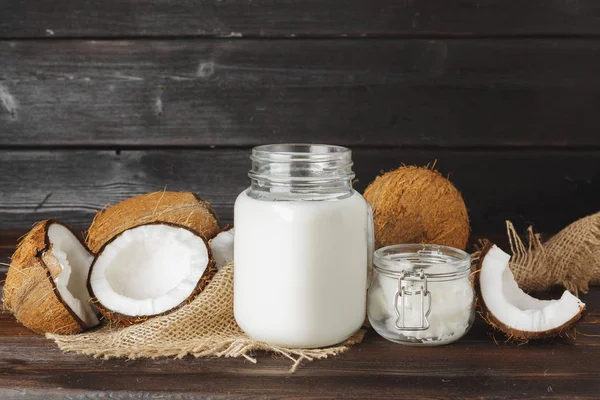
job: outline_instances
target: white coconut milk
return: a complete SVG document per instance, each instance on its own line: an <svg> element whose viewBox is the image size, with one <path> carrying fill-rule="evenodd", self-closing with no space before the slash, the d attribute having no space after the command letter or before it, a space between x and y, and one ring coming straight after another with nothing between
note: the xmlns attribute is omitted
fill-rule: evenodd
<svg viewBox="0 0 600 400"><path fill-rule="evenodd" d="M343 199L316 201L266 201L254 199L242 192L235 203L234 278L234 308L236 320L242 329L254 339L281 346L311 348L332 345L343 341L359 329L365 319L369 229L368 204L357 191Z"/></svg>

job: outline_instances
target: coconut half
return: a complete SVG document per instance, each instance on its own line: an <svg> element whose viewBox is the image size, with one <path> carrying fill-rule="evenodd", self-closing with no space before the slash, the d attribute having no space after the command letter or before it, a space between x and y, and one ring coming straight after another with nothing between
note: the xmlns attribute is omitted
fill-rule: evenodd
<svg viewBox="0 0 600 400"><path fill-rule="evenodd" d="M580 319L585 308L585 304L569 292L565 291L559 300L540 300L530 296L519 288L509 267L510 256L492 243L486 243L482 250L478 261L480 298L484 319L494 327L504 332L511 338L524 341L535 339L542 339L557 336L565 332Z"/></svg>
<svg viewBox="0 0 600 400"><path fill-rule="evenodd" d="M99 321L91 306L89 294L86 287L86 281L89 269L93 259L93 255L68 226L57 221L47 220L39 223L21 240L13 256L5 284L3 299L5 307L14 314L19 321L29 328L39 333L53 333L66 334L77 333L97 325Z"/></svg>
<svg viewBox="0 0 600 400"><path fill-rule="evenodd" d="M211 239L209 243L215 260L216 267L219 269L233 262L234 258L234 228L230 227L220 233L212 239Z"/></svg>
<svg viewBox="0 0 600 400"><path fill-rule="evenodd" d="M91 266L88 281L88 288L95 304L106 319L119 325L125 326L144 321L151 317L167 314L192 301L206 286L216 271L212 254L208 244L205 239L196 232L184 226L165 223L151 223L128 229L117 235L102 247Z"/></svg>

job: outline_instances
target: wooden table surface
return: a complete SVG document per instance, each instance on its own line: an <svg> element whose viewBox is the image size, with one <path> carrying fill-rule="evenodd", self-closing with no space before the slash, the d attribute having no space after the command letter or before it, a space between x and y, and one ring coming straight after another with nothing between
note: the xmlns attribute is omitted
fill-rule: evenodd
<svg viewBox="0 0 600 400"><path fill-rule="evenodd" d="M588 399L600 397L600 286L581 297L588 307L588 314L578 326L576 339L562 338L551 342L520 345L505 342L502 334L492 335L486 324L478 318L469 333L457 343L441 347L425 348L404 346L388 342L370 330L362 343L337 357L303 363L296 373L289 374L290 360L265 353L257 355L258 364L253 364L245 359L195 358L176 359L105 360L74 354L63 354L52 342L22 326L9 315L0 313L0 398L69 398L73 399L102 398L208 398L212 399L231 398L245 399L262 398L461 398L520 398L531 397L564 399L569 398ZM7 246L0 246L3 263L11 249Z"/></svg>

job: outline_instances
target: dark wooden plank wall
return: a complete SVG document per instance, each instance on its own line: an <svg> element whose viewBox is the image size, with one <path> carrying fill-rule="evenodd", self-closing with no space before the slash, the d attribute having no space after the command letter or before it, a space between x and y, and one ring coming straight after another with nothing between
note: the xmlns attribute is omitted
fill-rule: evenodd
<svg viewBox="0 0 600 400"><path fill-rule="evenodd" d="M67 221L80 228L88 226L95 212L109 202L115 202L140 193L164 189L197 191L214 205L223 222L232 223L232 205L237 195L247 186L248 149L220 149L194 150L176 149L169 150L106 151L81 150L4 151L0 164L0 205L0 217L3 229L16 231L30 226L33 221L51 217ZM523 227L530 223L543 232L557 231L577 216L598 207L598 185L600 162L597 151L561 150L488 150L482 151L439 149L424 150L406 149L361 149L354 152L355 169L358 179L356 188L362 191L368 182L381 171L395 168L399 162L424 165L437 160L438 169L451 173L451 178L462 191L469 209L474 233L478 235L503 232L506 218ZM28 182L17 177L36 178Z"/></svg>
<svg viewBox="0 0 600 400"><path fill-rule="evenodd" d="M574 39L455 39L433 40L408 39L300 40L220 40L190 39L182 40L108 40L0 41L0 91L6 100L0 112L0 146L249 146L266 142L305 140L365 147L372 146L482 147L511 146L579 147L600 146L600 114L595 111L600 103L600 40Z"/></svg>
<svg viewBox="0 0 600 400"><path fill-rule="evenodd" d="M435 0L425 1L403 0L329 0L325 6L321 0L244 0L191 0L182 2L157 0L142 0L130 1L108 0L100 2L73 0L60 1L40 0L35 2L11 1L3 5L0 20L0 36L15 38L48 36L61 37L184 36L202 36L319 37L410 36L573 35L597 35L600 31L600 4L594 0L530 0Z"/></svg>
<svg viewBox="0 0 600 400"><path fill-rule="evenodd" d="M18 236L41 218L56 217L84 230L98 208L136 194L162 188L197 191L214 203L224 222L232 222L231 207L237 193L247 185L248 153L253 145L270 142L302 141L339 143L354 148L359 191L380 172L403 163L425 164L437 160L440 171L451 176L465 196L471 215L474 235L501 234L505 218L514 219L521 228L532 222L542 232L553 233L571 221L597 210L600 182L600 3L590 0L568 1L342 1L264 1L194 0L178 4L156 0L91 2L85 1L43 2L10 1L3 4L0 19L0 225L3 235Z"/></svg>

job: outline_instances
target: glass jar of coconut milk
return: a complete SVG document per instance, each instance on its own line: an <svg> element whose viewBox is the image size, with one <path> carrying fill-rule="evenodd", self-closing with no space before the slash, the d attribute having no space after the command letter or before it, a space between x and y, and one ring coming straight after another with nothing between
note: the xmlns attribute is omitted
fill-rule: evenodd
<svg viewBox="0 0 600 400"><path fill-rule="evenodd" d="M470 257L466 252L451 247L428 244L401 244L378 249L374 256L374 270L368 293L368 315L370 323L379 334L390 341L411 345L440 345L450 343L457 340L467 333L474 321L475 309L475 299L470 270Z"/></svg>
<svg viewBox="0 0 600 400"><path fill-rule="evenodd" d="M277 144L255 147L251 153L252 167L249 173L252 185L240 194L235 202L234 221L235 230L234 247L234 312L237 323L251 338L275 345L300 348L314 348L336 344L348 338L360 328L365 318L368 267L373 249L373 230L370 206L352 187L353 178L351 150L340 146L300 144Z"/></svg>

